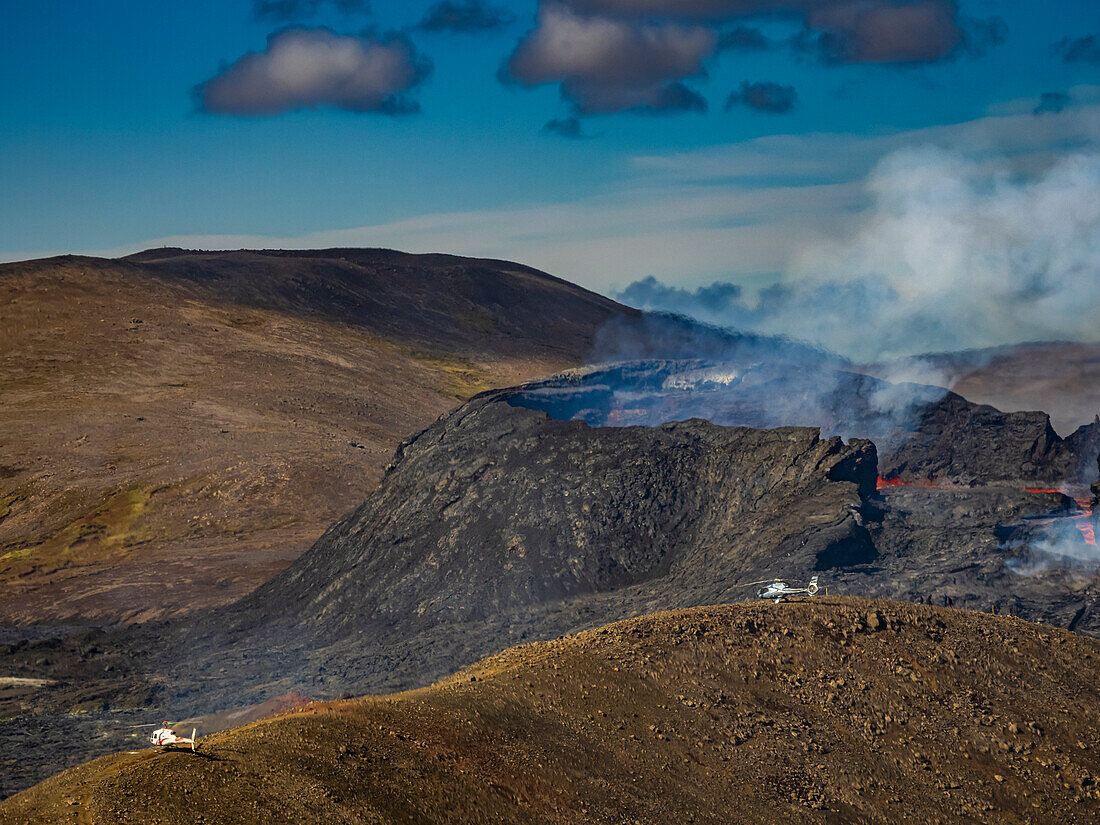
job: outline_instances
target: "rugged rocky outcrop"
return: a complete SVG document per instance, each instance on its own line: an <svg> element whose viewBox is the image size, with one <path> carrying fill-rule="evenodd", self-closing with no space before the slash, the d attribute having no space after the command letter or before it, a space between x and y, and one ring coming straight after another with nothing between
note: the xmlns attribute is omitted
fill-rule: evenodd
<svg viewBox="0 0 1100 825"><path fill-rule="evenodd" d="M1019 344L950 353L928 353L879 364L861 365L858 370L891 380L903 375L936 375L935 383L945 386L975 403L988 404L1005 411L1042 410L1050 415L1053 425L1059 433L1066 434L1085 424L1092 423L1100 409L1100 342L1028 342Z"/></svg>
<svg viewBox="0 0 1100 825"><path fill-rule="evenodd" d="M1093 465L1100 451L1100 423L1084 425L1063 440L1055 431L1046 412L1003 412L987 405L977 405L954 393L948 393L922 411L915 427L892 438L881 463L881 471L885 477L950 479L971 483L985 483L1009 480L1032 480L1059 483L1087 484L1095 479Z"/></svg>
<svg viewBox="0 0 1100 825"><path fill-rule="evenodd" d="M873 439L879 451L881 475L912 480L933 478L971 484L1022 480L1086 484L1094 480L1093 467L1100 449L1100 423L1083 426L1064 440L1052 428L1047 414L1040 412L1004 413L990 406L974 404L942 388L908 383L896 384L842 369L825 359L784 358L761 363L755 350L745 350L745 356L722 361L674 360L627 362L572 371L517 389L513 403L545 411L555 418L583 420L594 426L652 425L695 417L730 426L774 427L791 425L820 427L824 434Z"/></svg>
<svg viewBox="0 0 1100 825"><path fill-rule="evenodd" d="M862 516L875 484L875 453L870 442L821 439L815 429L787 428L766 431L689 421L652 428L593 429L582 422L562 421L510 404L506 391L479 396L401 446L377 493L330 529L311 550L282 575L186 634L187 648L210 660L205 700L225 682L215 675L223 667L263 682L272 672L327 693L422 684L517 639L550 637L593 624L672 607L728 601L750 593L743 585L770 573L790 575L873 561L875 552ZM241 690L238 678L224 687Z"/></svg>
<svg viewBox="0 0 1100 825"><path fill-rule="evenodd" d="M538 412L512 406L505 391L482 395L401 446L377 494L330 529L307 555L236 608L252 623L276 606L298 626L305 623L328 635L374 622L478 621L503 610L638 587L698 591L697 599L728 599L731 586L784 558L787 571L832 567L837 559L869 561L874 555L858 513L875 488L875 447L866 441L821 440L816 430L727 428L696 420L651 427L595 430L582 422L553 420Z"/></svg>
<svg viewBox="0 0 1100 825"><path fill-rule="evenodd" d="M1098 480L1091 485L1091 490L1093 495L1096 499L1100 499L1100 456L1099 454L1097 459L1098 469Z"/></svg>
<svg viewBox="0 0 1100 825"><path fill-rule="evenodd" d="M550 638L597 624L667 608L727 601L753 593L741 584L772 574L793 575L873 560L874 553L862 512L875 490L875 453L871 443L821 439L815 429L789 428L765 431L690 421L654 428L593 429L582 422L553 420L540 412L513 406L504 392L481 395L402 445L375 495L334 525L294 566L237 605L187 620L8 648L4 660L19 677L53 680L30 695L12 698L7 710L35 708L36 718L0 720L0 743L18 744L20 759L11 763L10 791L87 753L93 743L130 744L117 697L132 705L151 700L155 718L171 718L249 704L297 690L306 695L328 696L421 685L522 639ZM75 703L88 712L75 720L69 713Z"/></svg>
<svg viewBox="0 0 1100 825"><path fill-rule="evenodd" d="M241 699L242 682L249 702L294 689L326 695L422 684L515 640L547 638L591 625L662 609L737 600L753 594L744 584L775 575L803 581L818 573L842 592L1011 612L1092 633L1100 632L1096 585L1087 569L1064 569L1055 563L1021 576L1019 561L1032 541L1060 523L1075 537L1076 503L1060 492L1038 493L1013 485L919 487L902 485L878 491L875 447L866 440L821 439L816 429L722 427L697 419L655 426L592 427L582 421L556 419L525 406L528 388L485 393L401 445L377 493L338 522L293 566L238 604L223 609L184 634L187 651L199 651L201 688L190 685L174 699L185 704Z"/></svg>

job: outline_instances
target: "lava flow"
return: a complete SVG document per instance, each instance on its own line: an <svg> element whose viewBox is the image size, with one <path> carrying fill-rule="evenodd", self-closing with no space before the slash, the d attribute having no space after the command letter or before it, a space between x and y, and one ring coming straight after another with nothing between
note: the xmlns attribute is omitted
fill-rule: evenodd
<svg viewBox="0 0 1100 825"><path fill-rule="evenodd" d="M1092 546L1096 546L1095 530L1091 522L1093 511L1092 499L1088 497L1075 497L1074 499L1080 512L1071 516L1077 522L1076 527L1081 533L1085 542ZM1034 493L1056 493L1069 494L1069 490L1065 488L1025 488L1025 492Z"/></svg>
<svg viewBox="0 0 1100 825"><path fill-rule="evenodd" d="M1082 534L1086 543L1096 547L1096 541L1095 530L1091 522L1093 511L1092 504L1092 500L1087 498L1077 498L1076 501L1082 512L1081 515L1075 516L1078 521L1077 527Z"/></svg>
<svg viewBox="0 0 1100 825"><path fill-rule="evenodd" d="M1071 517L1077 522L1076 527L1081 532L1083 539L1088 545L1097 546L1095 529L1091 522L1093 513L1092 499L1088 497L1074 497L1080 512L1075 514ZM876 490L882 490L901 486L932 488L942 488L935 480L915 481L907 481L895 478L887 478L877 477ZM1053 493L1070 494L1069 488L1049 488L1025 487L1023 492L1032 493Z"/></svg>
<svg viewBox="0 0 1100 825"><path fill-rule="evenodd" d="M912 486L930 488L936 488L939 486L934 480L920 481L906 481L895 478L886 479L878 476L875 489L879 490L902 486Z"/></svg>

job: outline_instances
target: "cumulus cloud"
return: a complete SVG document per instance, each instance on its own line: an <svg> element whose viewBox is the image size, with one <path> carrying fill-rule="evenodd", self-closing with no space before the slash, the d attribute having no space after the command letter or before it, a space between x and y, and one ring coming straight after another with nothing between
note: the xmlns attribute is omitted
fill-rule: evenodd
<svg viewBox="0 0 1100 825"><path fill-rule="evenodd" d="M500 73L501 79L529 86L560 82L563 96L582 114L629 110L646 111L706 110L706 101L683 82L705 74L705 62L721 51L757 51L786 47L829 64L910 65L944 60L963 54L980 56L1006 39L1007 27L1001 18L977 19L960 15L956 0L541 0L537 25L522 38ZM749 23L763 19L801 23L801 31L789 38L774 40Z"/></svg>
<svg viewBox="0 0 1100 825"><path fill-rule="evenodd" d="M705 27L670 24L641 24L608 18L581 16L555 4L541 8L537 27L526 34L504 66L502 76L526 86L560 82L563 96L582 114L630 110L668 111L677 110L706 110L706 101L679 81L704 74L704 60L714 51L718 34Z"/></svg>
<svg viewBox="0 0 1100 825"><path fill-rule="evenodd" d="M301 20L315 16L328 4L345 15L362 14L370 14L371 4L366 0L253 0L253 16L259 19L273 19L279 21Z"/></svg>
<svg viewBox="0 0 1100 825"><path fill-rule="evenodd" d="M706 321L769 334L793 334L848 356L870 360L928 351L958 350L1029 340L1095 340L1100 306L1100 200L1100 151L1072 154L1023 179L1007 160L992 161L939 147L900 149L883 159L864 184L872 203L848 238L806 244L791 263L783 281L753 296L716 284L695 291L670 289L651 279L636 282L618 295L648 308L678 311Z"/></svg>
<svg viewBox="0 0 1100 825"><path fill-rule="evenodd" d="M923 0L919 2L898 5L891 3L830 3L818 4L807 12L806 22L809 29L818 32L816 43L822 57L829 62L858 63L909 63L934 61L943 58L959 45L962 35L955 18L954 4L948 0Z"/></svg>
<svg viewBox="0 0 1100 825"><path fill-rule="evenodd" d="M1093 65L1100 65L1100 35L1092 34L1084 37L1073 39L1066 37L1056 43L1052 46L1052 52L1060 57L1065 63L1081 63Z"/></svg>
<svg viewBox="0 0 1100 825"><path fill-rule="evenodd" d="M510 12L487 4L481 0L444 0L436 3L427 10L418 27L424 31L461 33L493 31L503 28L514 22L515 18Z"/></svg>
<svg viewBox="0 0 1100 825"><path fill-rule="evenodd" d="M324 28L311 29L294 27L270 35L265 50L247 54L195 89L195 95L201 109L212 114L267 115L296 109L329 106L357 112L375 112L394 115L416 111L419 107L404 94L421 82L430 72L431 65L407 39L396 34L380 38L343 36Z"/></svg>
<svg viewBox="0 0 1100 825"><path fill-rule="evenodd" d="M1041 94L1040 101L1033 111L1033 115L1052 114L1056 114L1062 112L1067 106L1071 105L1073 101L1072 97L1064 93L1058 92L1045 92Z"/></svg>
<svg viewBox="0 0 1100 825"><path fill-rule="evenodd" d="M812 7L837 3L841 0L562 0L578 12L625 18L646 19L676 18L706 21L720 21L734 18L761 14L803 12Z"/></svg>
<svg viewBox="0 0 1100 825"><path fill-rule="evenodd" d="M537 26L522 37L500 73L501 79L529 87L558 82L563 96L581 114L624 111L705 111L707 102L683 81L705 75L705 62L719 53L733 51L762 51L785 46L828 64L909 65L939 61L962 54L982 55L1003 41L1008 29L1000 18L981 20L960 16L956 0L540 0ZM801 21L802 31L777 41L747 23L762 20Z"/></svg>
<svg viewBox="0 0 1100 825"><path fill-rule="evenodd" d="M828 62L861 63L908 63L940 60L962 49L977 54L1004 40L1004 22L998 18L983 20L961 17L956 0L560 0L579 13L623 19L695 21L711 25L717 25L744 18L772 17L801 20L805 30L793 43L804 51L811 51Z"/></svg>
<svg viewBox="0 0 1100 825"><path fill-rule="evenodd" d="M790 112L797 103L797 93L794 86L765 81L766 82L743 82L739 88L728 96L725 106L726 111L738 106L744 106L758 111L777 114Z"/></svg>

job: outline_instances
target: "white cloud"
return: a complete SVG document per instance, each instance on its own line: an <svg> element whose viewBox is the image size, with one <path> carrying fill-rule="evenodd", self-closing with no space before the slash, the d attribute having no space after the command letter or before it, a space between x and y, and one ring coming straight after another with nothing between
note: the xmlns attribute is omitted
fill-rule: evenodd
<svg viewBox="0 0 1100 825"><path fill-rule="evenodd" d="M573 101L578 111L588 113L643 109L655 111L705 109L705 100L676 81L703 74L703 61L715 50L717 33L709 28L671 24L649 25L634 22L576 15L564 7L549 4L540 10L537 26L523 38L504 67L508 77L524 85L560 82L564 96Z"/></svg>
<svg viewBox="0 0 1100 825"><path fill-rule="evenodd" d="M399 37L381 39L343 36L323 28L311 29L296 27L279 31L270 37L265 50L245 55L211 79L196 88L195 93L202 110L215 114L268 115L295 109L331 106L358 112L377 112L392 114L415 111L416 106L403 95L426 76L430 67L406 39Z"/></svg>
<svg viewBox="0 0 1100 825"><path fill-rule="evenodd" d="M794 302L764 326L802 330L803 335L849 354L876 358L932 350L952 350L1031 340L1096 340L1100 328L1100 150L1069 154L1040 175L1020 179L1007 160L1000 165L972 160L961 153L927 146L893 152L876 167L866 184L873 203L850 238L803 245L790 270L792 283L801 283L814 300ZM833 284L866 285L863 301L829 303L828 294L846 294L830 288ZM856 316L850 324L841 323L845 314Z"/></svg>

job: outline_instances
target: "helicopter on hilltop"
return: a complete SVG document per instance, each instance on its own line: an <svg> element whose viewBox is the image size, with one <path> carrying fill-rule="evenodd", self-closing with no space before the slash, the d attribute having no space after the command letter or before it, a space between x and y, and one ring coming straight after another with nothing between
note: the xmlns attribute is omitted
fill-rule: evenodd
<svg viewBox="0 0 1100 825"><path fill-rule="evenodd" d="M197 748L197 741L196 736L197 728L193 728L191 736L185 737L178 735L168 721L163 721L161 725L152 732L149 738L150 743L164 751L176 747L190 746L191 751L195 752ZM136 725L132 727L154 727L154 725Z"/></svg>
<svg viewBox="0 0 1100 825"><path fill-rule="evenodd" d="M820 591L818 576L813 576L805 587L796 587L788 585L785 581L778 579L764 580L748 583L742 586L765 585L757 591L757 598L764 599L774 599L778 603L789 596L814 596Z"/></svg>

